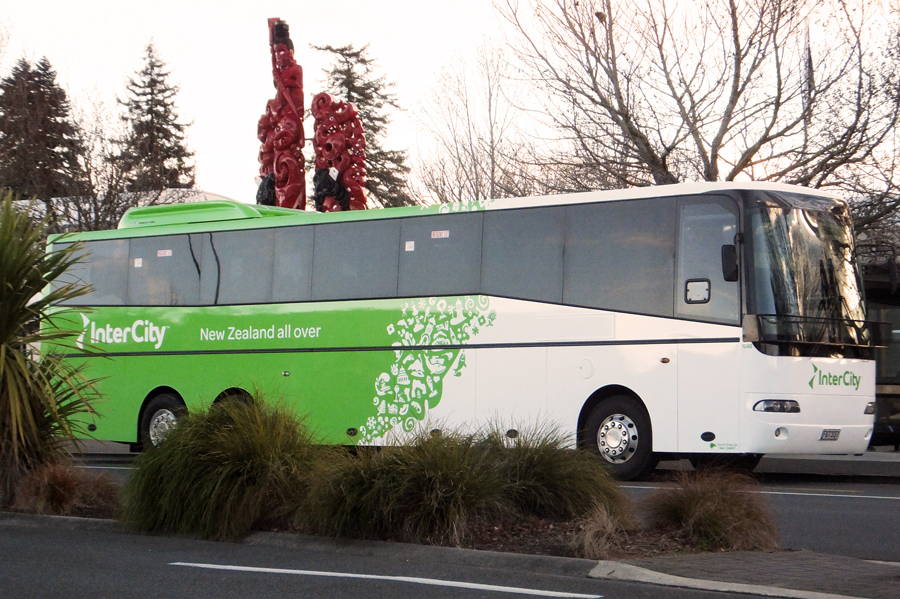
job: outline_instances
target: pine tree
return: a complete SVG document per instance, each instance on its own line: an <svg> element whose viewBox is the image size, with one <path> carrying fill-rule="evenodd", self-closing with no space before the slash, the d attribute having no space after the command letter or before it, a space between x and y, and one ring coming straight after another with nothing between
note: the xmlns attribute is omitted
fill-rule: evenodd
<svg viewBox="0 0 900 599"><path fill-rule="evenodd" d="M81 162L84 150L70 114L70 106L66 92L56 83L56 74L46 57L33 65L23 58L16 63L10 75L0 81L0 188L7 188L20 198L36 198L47 203L49 215L52 223L55 213L50 203L50 199L77 196L85 191L85 178Z"/></svg>
<svg viewBox="0 0 900 599"><path fill-rule="evenodd" d="M193 155L185 146L185 131L187 124L179 122L175 106L175 97L179 89L168 82L170 73L165 70L165 65L157 56L152 43L146 49L144 67L130 79L127 86L128 98L119 102L126 108L126 115L122 117L129 130L122 142L119 159L127 173L127 190L134 192L158 191L168 188L191 188L194 184L194 165L188 162Z"/></svg>
<svg viewBox="0 0 900 599"><path fill-rule="evenodd" d="M366 138L366 159L367 181L366 188L370 196L386 207L414 205L417 201L409 194L406 178L409 172L404 151L385 149L383 140L389 120L388 109L399 109L395 96L388 91L392 84L387 82L385 77L376 77L374 60L367 56L368 46L357 48L351 45L336 47L326 45L313 48L332 54L336 63L330 68L325 70L327 92L339 99L353 103L357 108Z"/></svg>

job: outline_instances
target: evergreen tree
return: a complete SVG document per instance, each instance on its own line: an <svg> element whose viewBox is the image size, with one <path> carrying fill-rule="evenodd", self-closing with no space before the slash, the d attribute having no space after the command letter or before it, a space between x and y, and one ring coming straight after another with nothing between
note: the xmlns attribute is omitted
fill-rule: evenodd
<svg viewBox="0 0 900 599"><path fill-rule="evenodd" d="M385 131L390 121L388 109L399 109L395 96L387 90L392 86L384 77L376 77L374 60L367 56L368 47L356 48L351 45L336 47L326 45L313 48L332 54L335 61L334 65L325 71L327 92L336 97L352 103L356 106L366 138L367 192L385 207L414 205L417 201L409 194L406 178L409 172L404 151L386 149L383 145Z"/></svg>
<svg viewBox="0 0 900 599"><path fill-rule="evenodd" d="M127 88L128 98L119 102L126 108L126 115L122 117L129 130L122 142L119 157L123 168L128 174L126 187L128 191L137 192L157 191L168 188L191 188L194 184L194 165L188 162L193 155L186 147L184 138L187 124L179 122L175 107L175 97L179 89L168 82L169 72L165 70L165 65L158 57L151 43L146 49L144 67L130 79Z"/></svg>
<svg viewBox="0 0 900 599"><path fill-rule="evenodd" d="M51 198L60 198L80 195L85 190L85 178L80 160L83 156L83 148L75 125L72 121L67 93L56 83L56 74L46 57L33 65L23 58L16 63L10 75L0 81L0 188L7 188L20 198L36 198L47 203L49 217L53 224L55 213L50 202Z"/></svg>

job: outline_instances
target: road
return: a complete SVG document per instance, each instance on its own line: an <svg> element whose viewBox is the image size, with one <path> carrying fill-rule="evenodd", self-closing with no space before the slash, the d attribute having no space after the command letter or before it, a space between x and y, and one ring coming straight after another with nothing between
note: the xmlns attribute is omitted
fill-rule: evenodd
<svg viewBox="0 0 900 599"><path fill-rule="evenodd" d="M91 530L67 528L66 523L0 517L0 587L4 599L23 597L84 597L105 598L134 597L197 598L288 597L323 598L364 596L368 599L473 598L522 598L526 597L611 598L715 599L746 596L661 587L643 584L590 579L585 576L592 562L544 565L535 564L533 558L504 556L478 555L474 564L470 553L452 549L381 543L355 544L351 549L310 542L292 547L208 542L189 539L126 534L104 526Z"/></svg>
<svg viewBox="0 0 900 599"><path fill-rule="evenodd" d="M782 547L792 549L806 549L818 552L875 560L900 562L900 544L897 539L897 533L900 529L900 479L865 479L841 477L790 475L761 475L759 492L768 501L776 520ZM623 487L635 500L640 500L656 489L664 487L669 483L623 483Z"/></svg>
<svg viewBox="0 0 900 599"><path fill-rule="evenodd" d="M900 562L900 544L897 540L897 533L900 529L900 477L864 477L854 476L769 473L758 475L761 486L760 491L768 501L774 513L783 548L802 549L866 559ZM132 469L130 456L92 455L83 462L82 466L106 473L124 481ZM654 490L670 483L662 482L622 483L624 490L638 501ZM665 473L658 471L656 479L665 479ZM835 461L835 472L841 464ZM828 471L820 465L819 470Z"/></svg>

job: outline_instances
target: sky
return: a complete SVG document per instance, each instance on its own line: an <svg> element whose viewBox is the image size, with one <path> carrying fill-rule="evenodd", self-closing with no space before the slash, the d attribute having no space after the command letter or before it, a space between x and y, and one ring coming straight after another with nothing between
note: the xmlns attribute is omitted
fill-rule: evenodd
<svg viewBox="0 0 900 599"><path fill-rule="evenodd" d="M371 55L387 78L395 83L393 90L405 111L394 114L388 137L388 148L408 150L413 161L427 138L417 128L414 113L435 94L441 72L457 62L471 59L483 44L495 42L501 22L489 0L455 0L447 3L430 0L346 0L257 2L170 0L143 2L94 0L17 2L0 0L0 66L0 76L7 76L14 62L22 57L34 62L45 55L57 72L57 80L68 93L74 107L90 112L90 106L100 100L113 119L119 111L115 98L124 98L127 81L142 65L146 45L152 42L171 74L170 81L181 88L175 103L182 121L191 123L187 133L188 146L195 154L197 188L247 202L255 201L258 146L255 127L268 99L274 96L268 42L267 18L280 17L289 23L297 61L304 69L305 105L321 89L322 73L328 59L308 45L369 45Z"/></svg>

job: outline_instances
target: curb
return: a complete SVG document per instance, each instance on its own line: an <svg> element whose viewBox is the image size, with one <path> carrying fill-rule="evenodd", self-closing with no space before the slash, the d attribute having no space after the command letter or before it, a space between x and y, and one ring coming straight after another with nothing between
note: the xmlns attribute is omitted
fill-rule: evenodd
<svg viewBox="0 0 900 599"><path fill-rule="evenodd" d="M60 528L68 530L78 530L127 533L128 532L118 521L109 519L68 516L47 515L17 512L0 511L0 526L22 526L32 528L45 527L51 525L55 528Z"/></svg>
<svg viewBox="0 0 900 599"><path fill-rule="evenodd" d="M661 586L687 588L699 590L742 593L759 596L799 599L859 599L851 596L790 589L778 587L744 584L690 578L660 573L647 569L621 562L602 560L587 574L590 578L647 583Z"/></svg>
<svg viewBox="0 0 900 599"><path fill-rule="evenodd" d="M257 532L245 538L243 543L284 548L300 548L324 551L336 551L351 554L391 556L407 561L420 560L448 563L488 569L523 570L543 574L586 577L597 564L595 560L567 557L515 553L385 541L322 537L289 533Z"/></svg>

